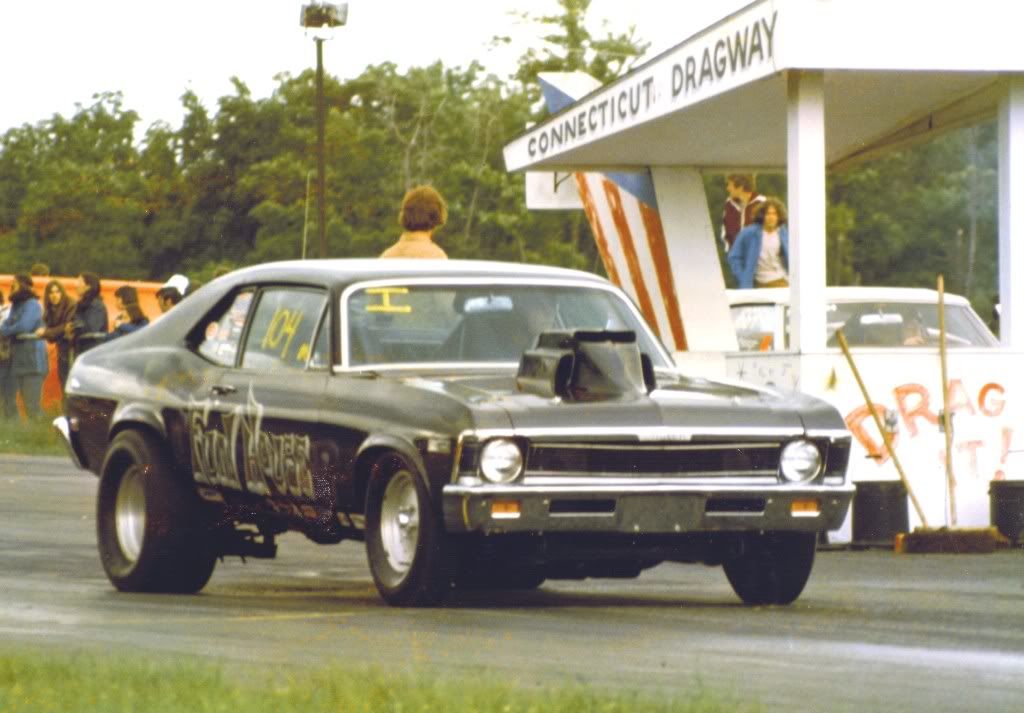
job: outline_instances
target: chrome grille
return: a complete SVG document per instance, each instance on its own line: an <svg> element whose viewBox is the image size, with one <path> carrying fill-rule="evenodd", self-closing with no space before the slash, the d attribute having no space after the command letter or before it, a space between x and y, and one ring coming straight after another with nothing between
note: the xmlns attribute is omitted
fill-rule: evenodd
<svg viewBox="0 0 1024 713"><path fill-rule="evenodd" d="M635 443L542 443L532 443L527 452L526 473L528 477L584 476L595 477L685 478L752 477L775 478L778 472L781 447L780 442L732 442L641 444Z"/></svg>

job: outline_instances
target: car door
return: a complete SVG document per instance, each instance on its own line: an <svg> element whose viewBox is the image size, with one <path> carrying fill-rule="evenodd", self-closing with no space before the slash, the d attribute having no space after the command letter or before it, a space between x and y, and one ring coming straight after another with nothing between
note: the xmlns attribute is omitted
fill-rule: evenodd
<svg viewBox="0 0 1024 713"><path fill-rule="evenodd" d="M243 287L224 299L204 320L194 348L197 354L207 362L202 380L196 384L196 390L190 394L185 413L185 420L193 475L200 493L206 499L234 498L244 492L238 462L238 422L234 417L235 404L233 399L227 399L230 389L224 383L224 378L237 364L244 334L257 291L255 287Z"/></svg>
<svg viewBox="0 0 1024 713"><path fill-rule="evenodd" d="M226 370L216 386L218 406L227 433L233 434L239 488L278 513L301 519L333 518L334 494L333 478L329 477L328 436L320 418L330 367L328 304L326 289L298 286L268 286L259 290L244 333L241 352L234 368Z"/></svg>

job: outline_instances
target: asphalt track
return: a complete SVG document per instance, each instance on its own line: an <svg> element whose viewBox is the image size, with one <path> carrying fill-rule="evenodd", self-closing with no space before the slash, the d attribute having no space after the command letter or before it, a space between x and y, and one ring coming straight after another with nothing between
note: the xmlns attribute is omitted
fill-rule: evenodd
<svg viewBox="0 0 1024 713"><path fill-rule="evenodd" d="M791 607L748 608L739 604L719 568L663 564L636 579L552 583L535 592L462 594L450 607L428 610L401 610L384 606L371 583L361 543L319 546L293 534L281 538L278 559L222 562L207 587L198 597L118 594L107 582L96 556L93 511L96 480L62 459L0 456L0 645L209 657L230 671L241 661L250 669L370 664L458 677L484 671L523 684L573 681L617 689L680 693L700 685L761 705L765 711L930 711L1024 711L1024 549L988 555L897 555L880 551L821 551L805 594Z"/></svg>

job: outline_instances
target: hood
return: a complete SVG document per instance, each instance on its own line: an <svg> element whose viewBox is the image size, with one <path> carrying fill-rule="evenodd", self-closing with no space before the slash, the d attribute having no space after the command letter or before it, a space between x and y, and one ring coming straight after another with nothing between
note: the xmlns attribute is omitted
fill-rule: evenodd
<svg viewBox="0 0 1024 713"><path fill-rule="evenodd" d="M409 377L403 379L407 386L427 390L460 401L473 411L500 409L506 413L511 426L517 430L620 429L635 431L646 429L676 428L687 431L728 432L735 429L803 431L808 428L827 429L845 429L845 424L837 411L827 403L802 394L781 395L764 389L682 376L659 374L657 388L645 396L595 402L568 402L556 397L550 398L518 390L515 372L507 372L477 375L444 375Z"/></svg>

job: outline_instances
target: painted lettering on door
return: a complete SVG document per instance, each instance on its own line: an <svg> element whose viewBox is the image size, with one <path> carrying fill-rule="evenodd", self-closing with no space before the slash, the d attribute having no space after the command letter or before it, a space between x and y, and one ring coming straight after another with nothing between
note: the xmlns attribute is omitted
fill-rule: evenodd
<svg viewBox="0 0 1024 713"><path fill-rule="evenodd" d="M249 492L256 495L312 500L314 496L310 436L292 433L274 434L266 432L263 427L264 407L255 398L250 384L247 401L221 413L221 429L212 424L209 417L214 403L209 399L191 403L189 420L194 479L201 484ZM240 446L242 462L237 462Z"/></svg>

